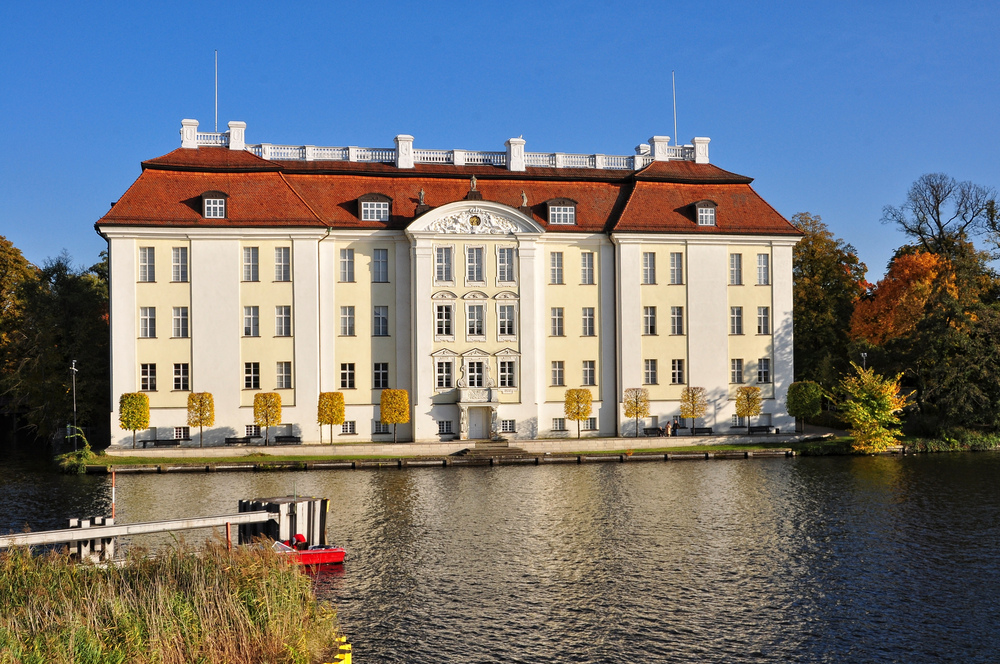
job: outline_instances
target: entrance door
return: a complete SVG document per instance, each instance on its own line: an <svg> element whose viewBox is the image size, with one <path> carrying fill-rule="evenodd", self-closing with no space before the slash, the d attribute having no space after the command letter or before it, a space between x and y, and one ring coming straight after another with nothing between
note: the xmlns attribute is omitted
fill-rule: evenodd
<svg viewBox="0 0 1000 664"><path fill-rule="evenodd" d="M488 437L488 424L487 415L490 411L485 408L478 407L469 409L469 439L480 439Z"/></svg>

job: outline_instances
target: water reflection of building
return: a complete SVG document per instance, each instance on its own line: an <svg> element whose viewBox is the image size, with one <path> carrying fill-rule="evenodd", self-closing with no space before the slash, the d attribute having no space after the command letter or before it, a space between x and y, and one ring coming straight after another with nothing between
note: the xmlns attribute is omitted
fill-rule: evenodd
<svg viewBox="0 0 1000 664"><path fill-rule="evenodd" d="M750 188L751 179L710 165L705 137L681 147L655 136L629 156L524 152L524 139L509 139L503 152L414 149L412 136L397 135L395 149L246 145L244 123L231 123L226 133L198 133L196 121L184 120L181 149L143 163L142 175L96 225L111 249L113 393L148 391L156 438L186 437L186 397L191 390L213 393L217 420L206 441L254 434L252 406L256 392L275 390L282 395L285 433L319 441L315 402L320 391L344 391L348 420L338 434L385 441L393 432L379 420L379 395L386 386L410 391L413 421L399 432L417 439L559 436L572 426L562 415L565 390L589 388L594 400L593 418L582 426L588 435L612 435L629 429L621 403L623 389L646 386L653 405L645 426L663 424L679 412L679 394L688 385L707 387L712 405L706 423L723 430L736 423L732 398L741 383L762 387L765 418L785 425L784 394L791 377L791 251L799 233ZM125 440L116 412L111 416L117 442Z"/></svg>

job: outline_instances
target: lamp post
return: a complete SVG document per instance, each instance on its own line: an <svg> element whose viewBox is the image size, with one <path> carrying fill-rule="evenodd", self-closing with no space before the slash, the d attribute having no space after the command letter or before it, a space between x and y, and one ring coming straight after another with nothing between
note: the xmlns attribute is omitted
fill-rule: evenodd
<svg viewBox="0 0 1000 664"><path fill-rule="evenodd" d="M866 369L866 363L867 353L865 352L860 353L860 354L863 361L863 369L867 370Z"/></svg>
<svg viewBox="0 0 1000 664"><path fill-rule="evenodd" d="M73 431L74 451L77 451L77 415L76 392L76 377L77 371L76 364L76 360L74 359L71 366L72 380L73 404Z"/></svg>

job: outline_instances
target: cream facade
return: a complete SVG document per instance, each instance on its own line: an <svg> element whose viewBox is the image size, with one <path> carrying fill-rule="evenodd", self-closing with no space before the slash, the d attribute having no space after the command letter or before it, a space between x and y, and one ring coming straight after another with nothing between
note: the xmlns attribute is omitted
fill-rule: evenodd
<svg viewBox="0 0 1000 664"><path fill-rule="evenodd" d="M151 404L151 432L140 432L139 439L195 438L187 429L186 403L189 392L212 392L217 424L205 432L205 445L253 434L253 395L273 390L282 396L283 422L272 434L329 442L329 428L316 424L317 398L321 391L345 394L346 424L334 428L334 442L391 439L392 429L380 423L379 401L382 388L406 388L411 402L411 423L398 426L401 440L512 439L576 436L576 423L564 418L566 389L588 389L594 399L589 421L581 422L582 436L634 434L632 421L623 416L622 391L643 386L650 392L651 416L641 426L662 426L678 416L681 391L687 386L705 387L710 410L698 423L723 433L742 423L735 416L733 397L740 384L762 388L763 415L753 423L792 426L783 404L792 375L791 250L799 236L774 221L775 232L741 232L738 224L703 232L695 221L688 230L619 228L630 216L631 199L622 209L586 220L591 205L573 190L593 188L578 182L603 177L610 157L595 154L591 171L562 174L566 154L536 172L517 163L539 159L508 141L505 168L484 167L467 180L467 153L447 150L457 171L429 171L414 199L413 214L396 215L400 195L388 196L389 176L333 172L318 175L284 158L269 160L256 154L241 172L210 161L231 150L264 152L276 146L245 146L233 138L228 148L208 146L218 135L200 135L177 156L203 166L205 196L225 196L226 216L180 223L163 208L163 222L142 223L116 207L97 226L108 241L111 267L112 387L116 404L120 393L148 392ZM278 161L293 193L317 219L241 221L239 186L224 191L225 181L258 166L266 176ZM328 198L350 185L373 200L392 199L382 228L366 222L367 198L356 196L358 224L335 220L323 213ZM686 152L665 152L662 140L631 158L634 173L658 161L688 161L707 166L707 138ZM391 186L417 188L399 175L422 155L398 137ZM153 161L133 189L180 176ZM131 433L118 427L118 412L112 412L113 443L131 445ZM425 193L468 186L464 196L444 192L433 205L424 204ZM601 184L616 191L619 200L630 193L621 175ZM514 178L522 205L499 190ZM528 194L550 197L547 203L528 204Z"/></svg>

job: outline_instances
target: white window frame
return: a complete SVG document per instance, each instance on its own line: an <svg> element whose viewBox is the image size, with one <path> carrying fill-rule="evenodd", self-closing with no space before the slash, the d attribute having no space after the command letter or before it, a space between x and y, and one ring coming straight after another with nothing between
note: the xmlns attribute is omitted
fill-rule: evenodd
<svg viewBox="0 0 1000 664"><path fill-rule="evenodd" d="M342 248L340 251L340 264L339 283L355 283L355 252L353 248Z"/></svg>
<svg viewBox="0 0 1000 664"><path fill-rule="evenodd" d="M354 305L340 306L340 336L355 336L355 309Z"/></svg>
<svg viewBox="0 0 1000 664"><path fill-rule="evenodd" d="M372 336L377 337L390 337L389 326L389 307L386 305L373 305Z"/></svg>
<svg viewBox="0 0 1000 664"><path fill-rule="evenodd" d="M341 363L340 368L340 389L356 389L356 378L355 363Z"/></svg>
<svg viewBox="0 0 1000 664"><path fill-rule="evenodd" d="M698 207L698 226L716 226L716 211L715 207L707 206Z"/></svg>
<svg viewBox="0 0 1000 664"><path fill-rule="evenodd" d="M156 307L140 307L139 312L139 338L156 338Z"/></svg>
<svg viewBox="0 0 1000 664"><path fill-rule="evenodd" d="M437 359L435 367L435 381L436 389L450 389L454 387L454 362L451 360L443 360Z"/></svg>
<svg viewBox="0 0 1000 664"><path fill-rule="evenodd" d="M734 286L739 286L743 285L742 258L742 253L730 253L729 258L729 285Z"/></svg>
<svg viewBox="0 0 1000 664"><path fill-rule="evenodd" d="M598 430L598 417L589 417L583 421L581 429L584 431L594 431Z"/></svg>
<svg viewBox="0 0 1000 664"><path fill-rule="evenodd" d="M243 276L242 281L247 282L259 282L259 247L253 246L243 247Z"/></svg>
<svg viewBox="0 0 1000 664"><path fill-rule="evenodd" d="M372 431L372 435L377 435L390 434L392 430L390 424L384 423L380 420L373 420Z"/></svg>
<svg viewBox="0 0 1000 664"><path fill-rule="evenodd" d="M389 250L386 248L374 248L372 260L372 283L389 283Z"/></svg>
<svg viewBox="0 0 1000 664"><path fill-rule="evenodd" d="M770 285L769 253L757 253L757 285Z"/></svg>
<svg viewBox="0 0 1000 664"><path fill-rule="evenodd" d="M597 386L596 375L596 360L582 360L582 367L581 386Z"/></svg>
<svg viewBox="0 0 1000 664"><path fill-rule="evenodd" d="M501 388L516 388L518 383L517 378L517 361L513 358L503 359L498 360L498 386Z"/></svg>
<svg viewBox="0 0 1000 664"><path fill-rule="evenodd" d="M671 335L684 335L684 306L671 306Z"/></svg>
<svg viewBox="0 0 1000 664"><path fill-rule="evenodd" d="M758 358L757 371L757 383L762 384L769 384L772 382L771 371L771 365L770 358L764 357L766 358Z"/></svg>
<svg viewBox="0 0 1000 664"><path fill-rule="evenodd" d="M563 417L552 418L552 431L557 431L561 432L563 431L567 431L566 424L566 419Z"/></svg>
<svg viewBox="0 0 1000 664"><path fill-rule="evenodd" d="M140 391L156 391L156 363L142 363L140 366Z"/></svg>
<svg viewBox="0 0 1000 664"><path fill-rule="evenodd" d="M274 278L275 282L287 282L291 281L291 247L275 247L275 276Z"/></svg>
<svg viewBox="0 0 1000 664"><path fill-rule="evenodd" d="M260 429L259 425L245 425L245 433L246 437L253 438L260 438L261 436Z"/></svg>
<svg viewBox="0 0 1000 664"><path fill-rule="evenodd" d="M390 216L390 203L387 201L361 201L361 217L362 221L374 221L385 222L389 220Z"/></svg>
<svg viewBox="0 0 1000 664"><path fill-rule="evenodd" d="M203 217L207 219L222 219L226 218L226 198L204 198L203 211Z"/></svg>
<svg viewBox="0 0 1000 664"><path fill-rule="evenodd" d="M187 363L174 363L173 368L173 391L190 391L190 365Z"/></svg>
<svg viewBox="0 0 1000 664"><path fill-rule="evenodd" d="M486 375L487 369L485 360L479 359L467 360L465 364L465 374L467 387L474 388L481 388L486 386Z"/></svg>
<svg viewBox="0 0 1000 664"><path fill-rule="evenodd" d="M685 359L671 359L671 384L676 385L685 384Z"/></svg>
<svg viewBox="0 0 1000 664"><path fill-rule="evenodd" d="M554 225L576 225L575 209L575 205L549 205L548 223Z"/></svg>
<svg viewBox="0 0 1000 664"><path fill-rule="evenodd" d="M596 326L595 307L583 307L581 317L581 336L589 337L596 336Z"/></svg>
<svg viewBox="0 0 1000 664"><path fill-rule="evenodd" d="M473 340L485 341L486 333L486 308L484 303L467 303L465 307L466 311L466 339Z"/></svg>
<svg viewBox="0 0 1000 664"><path fill-rule="evenodd" d="M516 419L500 419L500 433L516 433Z"/></svg>
<svg viewBox="0 0 1000 664"><path fill-rule="evenodd" d="M438 435L448 435L453 434L453 421L449 420L440 420L437 422L438 426Z"/></svg>
<svg viewBox="0 0 1000 664"><path fill-rule="evenodd" d="M292 336L292 330L291 305L276 305L275 310L275 337L288 337Z"/></svg>
<svg viewBox="0 0 1000 664"><path fill-rule="evenodd" d="M505 341L516 339L517 327L517 322L516 305L501 302L497 304L497 332L498 340Z"/></svg>
<svg viewBox="0 0 1000 664"><path fill-rule="evenodd" d="M290 361L278 361L276 364L276 389L292 389L292 370Z"/></svg>
<svg viewBox="0 0 1000 664"><path fill-rule="evenodd" d="M731 359L731 375L730 382L733 384L743 384L745 380L743 359L735 359Z"/></svg>
<svg viewBox="0 0 1000 664"><path fill-rule="evenodd" d="M653 336L657 334L656 306L643 306L643 336Z"/></svg>
<svg viewBox="0 0 1000 664"><path fill-rule="evenodd" d="M389 362L375 362L373 365L373 375L372 389L389 389Z"/></svg>
<svg viewBox="0 0 1000 664"><path fill-rule="evenodd" d="M658 384L658 361L655 359L644 359L644 385L654 385Z"/></svg>
<svg viewBox="0 0 1000 664"><path fill-rule="evenodd" d="M565 386L565 372L564 361L551 361L551 385L556 387Z"/></svg>
<svg viewBox="0 0 1000 664"><path fill-rule="evenodd" d="M486 272L486 254L485 247L481 245L466 245L465 249L466 263L466 285L478 285L485 286Z"/></svg>
<svg viewBox="0 0 1000 664"><path fill-rule="evenodd" d="M144 283L150 283L155 282L155 247L139 247L139 268L138 281Z"/></svg>
<svg viewBox="0 0 1000 664"><path fill-rule="evenodd" d="M550 252L550 285L560 285L564 284L563 263L564 252Z"/></svg>
<svg viewBox="0 0 1000 664"><path fill-rule="evenodd" d="M593 285L596 283L595 278L594 266L595 260L595 252L589 251L581 252L581 285Z"/></svg>
<svg viewBox="0 0 1000 664"><path fill-rule="evenodd" d="M511 284L516 283L515 256L515 247L497 247L497 284Z"/></svg>
<svg viewBox="0 0 1000 664"><path fill-rule="evenodd" d="M356 421L353 420L349 421L345 421L341 426L341 435L354 435L357 433L356 426Z"/></svg>
<svg viewBox="0 0 1000 664"><path fill-rule="evenodd" d="M243 336L248 337L260 337L259 326L259 306L243 306L244 316L244 332Z"/></svg>
<svg viewBox="0 0 1000 664"><path fill-rule="evenodd" d="M655 252L642 252L642 284L647 285L656 285L656 256Z"/></svg>
<svg viewBox="0 0 1000 664"><path fill-rule="evenodd" d="M454 245L448 246L435 246L435 283L442 285L454 285Z"/></svg>
<svg viewBox="0 0 1000 664"><path fill-rule="evenodd" d="M249 390L260 390L260 371L259 362L244 362L244 389Z"/></svg>
<svg viewBox="0 0 1000 664"><path fill-rule="evenodd" d="M768 335L771 333L770 318L770 307L766 306L758 306L757 311L757 334L762 335Z"/></svg>
<svg viewBox="0 0 1000 664"><path fill-rule="evenodd" d="M453 303L447 304L435 304L435 340L454 340L455 318L454 313L455 307Z"/></svg>
<svg viewBox="0 0 1000 664"><path fill-rule="evenodd" d="M680 285L684 284L684 254L681 252L670 252L670 284L675 285Z"/></svg>
<svg viewBox="0 0 1000 664"><path fill-rule="evenodd" d="M188 273L188 247L173 247L171 252L172 256L172 281L176 283L189 282Z"/></svg>
<svg viewBox="0 0 1000 664"><path fill-rule="evenodd" d="M188 307L172 307L172 336L175 338L187 338L190 336L189 321L189 311Z"/></svg>
<svg viewBox="0 0 1000 664"><path fill-rule="evenodd" d="M550 336L557 337L561 337L565 336L564 317L564 307L552 307L550 310Z"/></svg>
<svg viewBox="0 0 1000 664"><path fill-rule="evenodd" d="M730 335L744 335L743 318L743 306L730 306Z"/></svg>
<svg viewBox="0 0 1000 664"><path fill-rule="evenodd" d="M190 440L190 426L178 426L173 428L173 436L174 440Z"/></svg>

